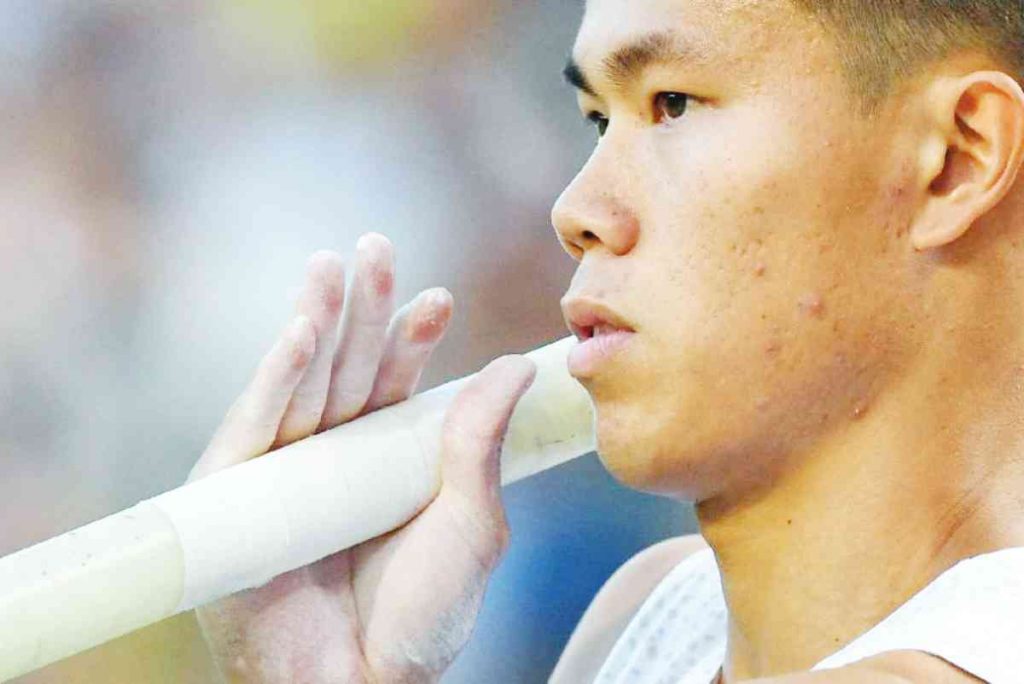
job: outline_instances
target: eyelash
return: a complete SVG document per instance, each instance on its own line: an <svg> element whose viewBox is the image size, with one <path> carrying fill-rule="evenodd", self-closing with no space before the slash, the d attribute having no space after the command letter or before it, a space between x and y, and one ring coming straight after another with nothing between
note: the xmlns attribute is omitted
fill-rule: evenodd
<svg viewBox="0 0 1024 684"><path fill-rule="evenodd" d="M668 118L673 119L680 118L686 111L690 102L694 97L686 93L671 91L663 91L656 94L652 101L652 108L657 117L661 112L659 103L670 97L678 97L682 98L682 103L683 111L675 116L669 116ZM610 122L610 120L598 111L592 111L587 114L586 118L597 128L599 137L604 135ZM656 123L660 123L664 120L660 117L656 119Z"/></svg>

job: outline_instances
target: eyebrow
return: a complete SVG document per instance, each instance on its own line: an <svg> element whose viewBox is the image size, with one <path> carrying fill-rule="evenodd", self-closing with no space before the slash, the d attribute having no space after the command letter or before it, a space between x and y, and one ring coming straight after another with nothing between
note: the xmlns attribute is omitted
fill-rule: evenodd
<svg viewBox="0 0 1024 684"><path fill-rule="evenodd" d="M684 41L674 32L659 32L646 35L617 49L602 60L601 71L606 80L616 88L620 89L650 66L657 64L691 64L708 62L710 55L706 49L690 42ZM563 71L563 76L568 83L591 96L598 96L595 89L574 57L570 57Z"/></svg>

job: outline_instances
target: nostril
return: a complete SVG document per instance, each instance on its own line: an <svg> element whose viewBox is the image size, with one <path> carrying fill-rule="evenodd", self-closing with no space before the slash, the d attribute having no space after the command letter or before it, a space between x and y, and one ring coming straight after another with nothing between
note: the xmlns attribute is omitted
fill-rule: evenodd
<svg viewBox="0 0 1024 684"><path fill-rule="evenodd" d="M582 237L586 240L590 241L588 240L596 239L596 235L590 231L588 230L587 230L583 232Z"/></svg>

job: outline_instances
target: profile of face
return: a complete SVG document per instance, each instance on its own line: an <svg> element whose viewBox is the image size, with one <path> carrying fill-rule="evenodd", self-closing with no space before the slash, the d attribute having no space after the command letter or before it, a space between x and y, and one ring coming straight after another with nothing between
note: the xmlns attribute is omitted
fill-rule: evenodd
<svg viewBox="0 0 1024 684"><path fill-rule="evenodd" d="M768 482L816 447L860 421L903 365L926 341L915 295L925 256L911 245L906 233L914 208L908 192L919 181L911 123L893 105L870 116L860 115L841 73L836 51L822 27L781 0L588 0L567 76L576 82L581 113L594 122L600 136L589 160L556 203L551 216L562 247L580 263L567 296L601 300L637 330L630 345L581 381L591 394L597 413L598 452L611 473L631 487L697 501Z"/></svg>

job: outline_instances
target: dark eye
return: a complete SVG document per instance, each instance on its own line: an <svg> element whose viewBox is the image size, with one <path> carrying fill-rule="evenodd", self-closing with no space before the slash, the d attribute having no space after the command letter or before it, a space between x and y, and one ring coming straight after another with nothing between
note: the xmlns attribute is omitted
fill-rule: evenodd
<svg viewBox="0 0 1024 684"><path fill-rule="evenodd" d="M609 124L609 119L598 112L592 111L587 115L587 119L596 126L599 136L603 136L607 129Z"/></svg>
<svg viewBox="0 0 1024 684"><path fill-rule="evenodd" d="M663 92L657 94L654 99L654 111L659 121L666 118L671 119L675 119L681 117L686 111L690 96L684 93L670 92Z"/></svg>

